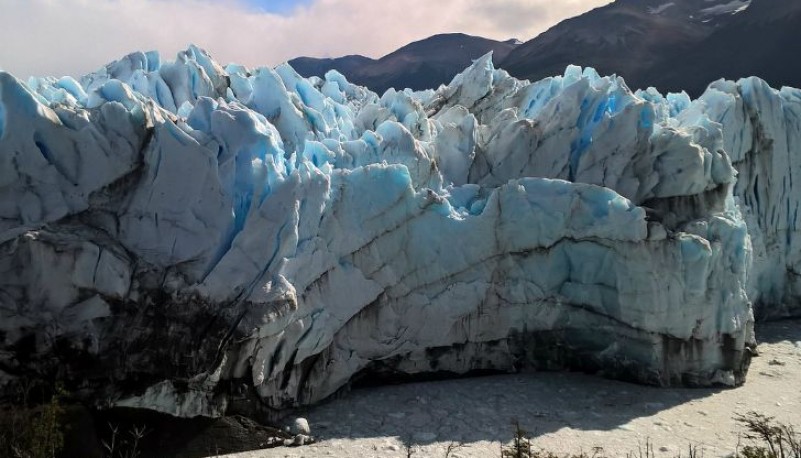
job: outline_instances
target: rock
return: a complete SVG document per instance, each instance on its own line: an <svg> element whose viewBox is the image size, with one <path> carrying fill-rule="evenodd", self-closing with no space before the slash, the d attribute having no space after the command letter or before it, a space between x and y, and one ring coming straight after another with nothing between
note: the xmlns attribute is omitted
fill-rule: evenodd
<svg viewBox="0 0 801 458"><path fill-rule="evenodd" d="M297 434L292 440L292 445L297 446L301 446L305 445L310 444L314 441L312 439L310 436L302 434Z"/></svg>
<svg viewBox="0 0 801 458"><path fill-rule="evenodd" d="M308 421L304 418L300 417L295 420L291 429L291 433L295 435L303 434L307 436L311 434L310 427Z"/></svg>

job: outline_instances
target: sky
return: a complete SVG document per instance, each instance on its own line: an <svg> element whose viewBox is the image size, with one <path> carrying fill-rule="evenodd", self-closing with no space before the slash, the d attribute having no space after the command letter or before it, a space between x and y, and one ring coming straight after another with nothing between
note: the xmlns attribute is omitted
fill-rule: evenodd
<svg viewBox="0 0 801 458"><path fill-rule="evenodd" d="M527 41L561 20L609 3L610 0L76 0L0 0L0 68L22 78L33 75L80 76L136 50L158 50L165 59L172 60L177 52L193 43L209 51L214 58L223 64L234 62L253 67L263 65L273 66L297 56L330 57L352 54L380 57L408 43L439 33L459 32L502 40L516 38Z"/></svg>

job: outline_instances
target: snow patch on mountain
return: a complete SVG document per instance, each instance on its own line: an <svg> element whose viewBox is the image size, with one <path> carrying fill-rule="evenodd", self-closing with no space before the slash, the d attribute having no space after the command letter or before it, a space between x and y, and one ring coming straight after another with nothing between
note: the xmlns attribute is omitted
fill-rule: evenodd
<svg viewBox="0 0 801 458"><path fill-rule="evenodd" d="M728 2L717 4L716 5L701 9L701 13L708 16L713 15L727 15L736 14L746 10L750 6L751 0L733 0Z"/></svg>
<svg viewBox="0 0 801 458"><path fill-rule="evenodd" d="M669 8L675 6L675 2L667 2L655 7L648 7L648 11L650 14L657 15L661 14L663 12Z"/></svg>

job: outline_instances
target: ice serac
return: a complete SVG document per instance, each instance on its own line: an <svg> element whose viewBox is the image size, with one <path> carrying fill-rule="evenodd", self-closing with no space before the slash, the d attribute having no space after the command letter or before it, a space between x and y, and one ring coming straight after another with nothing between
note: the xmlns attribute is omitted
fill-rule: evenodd
<svg viewBox="0 0 801 458"><path fill-rule="evenodd" d="M664 97L658 96L653 101L675 117L667 121L679 128L700 126L708 137L709 148L726 152L738 173L733 192L740 203L744 219L748 226L753 250L754 265L748 283L749 298L755 305L756 314L767 317L798 315L801 311L801 224L798 217L801 200L801 155L801 90L787 87L777 91L758 78L748 78L735 82L722 80L714 82L700 98L691 102L688 98L673 94Z"/></svg>
<svg viewBox="0 0 801 458"><path fill-rule="evenodd" d="M509 371L524 368L581 367L657 385L733 385L743 382L754 342L752 301L766 312L783 310L801 288L793 275L798 258L793 152L799 148L801 99L797 90L774 91L757 80L715 83L700 100L648 91L633 93L620 78L600 77L594 70L569 67L563 75L529 84L494 68L488 54L440 89L418 92L389 90L381 96L351 84L336 72L305 80L286 64L274 69L219 65L194 45L169 63L154 52L133 54L80 79L36 78L25 83L0 73L0 363L4 383L18 376L61 377L93 398L185 416L267 412L317 402L364 376L395 377L434 372Z"/></svg>

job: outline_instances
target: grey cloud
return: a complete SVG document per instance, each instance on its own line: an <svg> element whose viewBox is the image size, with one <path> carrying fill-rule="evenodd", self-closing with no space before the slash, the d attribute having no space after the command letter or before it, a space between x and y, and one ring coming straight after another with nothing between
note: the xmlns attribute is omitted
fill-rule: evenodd
<svg viewBox="0 0 801 458"><path fill-rule="evenodd" d="M500 29L515 30L525 30L535 24L541 24L549 20L549 7L543 2L496 2L478 1L474 11L476 15L492 22L496 28ZM514 36L525 41L531 37L520 37ZM510 34L509 38L513 38Z"/></svg>

